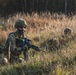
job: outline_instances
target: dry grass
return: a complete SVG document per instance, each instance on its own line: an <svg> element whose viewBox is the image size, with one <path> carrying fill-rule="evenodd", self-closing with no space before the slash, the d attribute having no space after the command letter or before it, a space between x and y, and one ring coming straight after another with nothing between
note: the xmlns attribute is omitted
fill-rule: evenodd
<svg viewBox="0 0 76 75"><path fill-rule="evenodd" d="M13 67L14 69L11 75L14 73L16 74L14 75L20 74L16 72L20 70L22 71L20 71L22 75L30 75L28 74L33 75L48 75L46 74L51 75L76 75L76 66L75 68L76 64L76 40L71 39L71 41L69 42L61 48L58 50L54 52L52 52L47 49L46 49L48 42L47 42L48 38L50 41L50 38L54 38L55 37L59 39L62 34L63 34L63 30L67 27L70 27L72 30L72 34L74 35L76 34L76 24L75 26L76 15L72 16L73 17L68 17L62 14L52 14L48 13L50 14L43 13L39 15L36 13L32 13L32 15L26 14L18 14L12 17L9 17L9 19L5 21L3 20L5 25L3 29L0 30L0 42L2 42L4 38L5 39L6 39L8 34L13 31L15 30L13 24L14 26L14 22L19 18L22 18L26 20L28 24L28 25L25 35L26 33L27 37L31 39L35 45L36 45L40 46L40 44L44 42L45 43L47 43L44 46L41 46L42 47L42 50L47 50L46 53L40 52L35 53L34 57L32 57L29 53L29 61L28 59L27 63L23 64L19 67L20 66L15 66ZM12 70L10 66L10 71L9 73L8 69L6 73L4 70L2 71L1 69L1 73L3 73L3 71L6 75L10 74L11 70ZM75 35L74 37L74 38L76 37ZM4 41L5 43L5 40ZM23 74L24 73L26 74ZM41 74L38 74L39 73Z"/></svg>

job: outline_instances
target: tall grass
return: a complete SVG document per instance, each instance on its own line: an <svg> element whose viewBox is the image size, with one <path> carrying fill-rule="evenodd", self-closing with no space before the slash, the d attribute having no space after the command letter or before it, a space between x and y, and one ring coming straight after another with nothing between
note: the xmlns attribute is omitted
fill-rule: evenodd
<svg viewBox="0 0 76 75"><path fill-rule="evenodd" d="M69 42L61 48L60 49L53 52L48 50L47 47L48 43L47 40L51 38L57 37L58 38L63 34L63 30L67 27L70 27L72 30L72 34L75 35L76 33L76 24L75 26L76 15L75 15L71 17L69 17L63 14L52 14L48 13L50 14L43 13L39 15L36 13L32 13L32 15L26 14L20 14L22 13L18 14L14 15L16 16L10 17L6 20L0 20L3 21L5 25L4 26L0 31L0 42L2 42L2 39L3 41L3 45L5 41L7 39L7 35L11 32L15 30L14 27L14 23L18 18L22 18L26 20L28 24L27 29L25 33L27 36L27 37L31 39L33 43L34 44L38 46L40 46L40 44L44 42L45 45L43 46L41 45L42 48L41 49L46 51L46 53L40 52L35 52L34 56L33 57L31 51L32 49L29 51L29 59L28 61L24 63L11 65L3 66L0 68L0 75L76 75L76 44L75 39L73 41L72 38L70 42ZM73 37L75 38L75 36ZM4 41L3 39L5 39Z"/></svg>

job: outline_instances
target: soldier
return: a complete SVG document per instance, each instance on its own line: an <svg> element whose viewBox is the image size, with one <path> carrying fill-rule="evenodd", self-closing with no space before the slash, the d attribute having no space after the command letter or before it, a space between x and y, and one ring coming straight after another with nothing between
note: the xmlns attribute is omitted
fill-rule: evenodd
<svg viewBox="0 0 76 75"><path fill-rule="evenodd" d="M61 46L65 45L73 39L72 31L71 28L68 27L64 29L64 34L59 38L59 42Z"/></svg>
<svg viewBox="0 0 76 75"><path fill-rule="evenodd" d="M71 28L65 28L64 30L64 34L61 36L57 38L53 38L48 41L48 49L52 50L50 51L55 51L59 49L63 46L65 45L70 41L71 41L72 38L73 40L72 32Z"/></svg>
<svg viewBox="0 0 76 75"><path fill-rule="evenodd" d="M20 19L16 21L14 26L15 26L16 30L17 31L10 33L3 48L2 47L2 51L4 51L4 55L5 55L7 60L11 63L15 63L22 62L28 59L28 52L27 52L29 48L27 47L25 48L24 46L23 48L18 45L20 44L16 43L16 39L19 38L19 39L23 39L27 36L24 35L25 28L26 30L27 25L26 21L22 19ZM23 59L19 57L22 52L23 52L24 58L25 59Z"/></svg>
<svg viewBox="0 0 76 75"><path fill-rule="evenodd" d="M64 35L70 35L71 33L71 28L65 28L64 31Z"/></svg>

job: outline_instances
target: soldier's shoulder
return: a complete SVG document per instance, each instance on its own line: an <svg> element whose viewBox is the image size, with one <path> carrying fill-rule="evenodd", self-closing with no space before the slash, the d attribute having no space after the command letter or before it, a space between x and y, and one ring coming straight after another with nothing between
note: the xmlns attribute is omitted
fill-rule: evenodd
<svg viewBox="0 0 76 75"><path fill-rule="evenodd" d="M16 37L15 36L15 32L11 32L8 36L8 38Z"/></svg>
<svg viewBox="0 0 76 75"><path fill-rule="evenodd" d="M11 32L10 34L9 32L9 36L14 35L15 37L15 32Z"/></svg>

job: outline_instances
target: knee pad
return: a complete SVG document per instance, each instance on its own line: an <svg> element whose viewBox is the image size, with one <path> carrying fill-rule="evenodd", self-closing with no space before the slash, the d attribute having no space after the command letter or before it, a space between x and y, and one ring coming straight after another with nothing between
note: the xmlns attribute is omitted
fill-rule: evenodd
<svg viewBox="0 0 76 75"><path fill-rule="evenodd" d="M8 63L8 59L6 58L2 58L2 65L7 65Z"/></svg>

